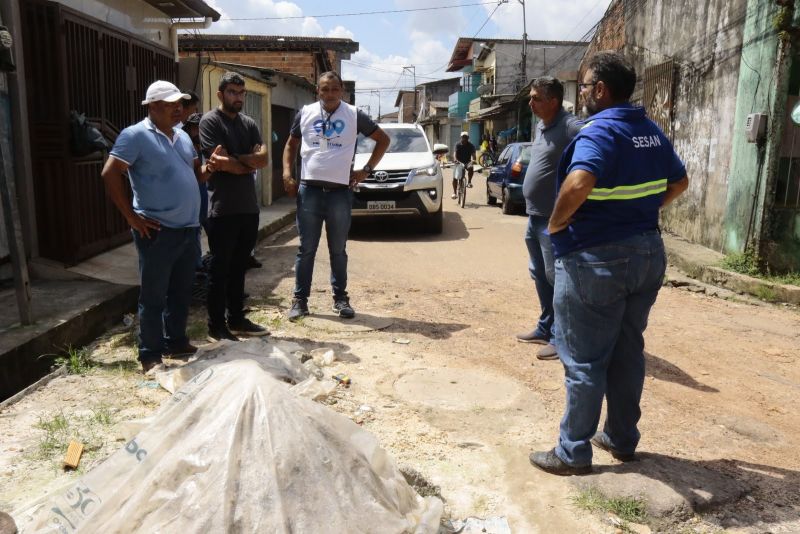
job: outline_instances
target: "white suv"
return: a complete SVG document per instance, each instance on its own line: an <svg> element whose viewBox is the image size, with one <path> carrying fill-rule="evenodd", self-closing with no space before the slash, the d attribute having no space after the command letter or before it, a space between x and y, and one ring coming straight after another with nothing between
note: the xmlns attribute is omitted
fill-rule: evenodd
<svg viewBox="0 0 800 534"><path fill-rule="evenodd" d="M391 141L387 152L368 178L355 190L352 214L356 216L415 216L423 218L427 230L433 233L441 233L443 221L442 201L443 185L442 171L421 126L414 124L380 124ZM375 144L372 139L359 135L353 167L360 170L367 162Z"/></svg>

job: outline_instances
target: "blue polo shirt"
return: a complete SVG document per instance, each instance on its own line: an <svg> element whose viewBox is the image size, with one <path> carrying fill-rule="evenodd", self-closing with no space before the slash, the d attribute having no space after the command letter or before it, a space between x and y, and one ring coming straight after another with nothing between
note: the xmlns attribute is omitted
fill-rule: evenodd
<svg viewBox="0 0 800 534"><path fill-rule="evenodd" d="M551 235L555 257L560 257L574 251L617 241L658 228L659 213L668 184L681 180L686 174L686 169L667 138L655 123L646 117L645 108L622 104L602 111L590 118L564 152L560 161L557 176L558 190L570 172L580 169L590 172L597 178L595 186L587 199L573 215L573 220L566 229Z"/></svg>
<svg viewBox="0 0 800 534"><path fill-rule="evenodd" d="M118 137L109 155L129 165L128 173L133 193L133 209L137 213L160 222L164 227L175 228L199 227L200 195L193 165L197 156L190 138L183 130L175 129L171 140L162 132L158 130L148 117L144 120L123 130Z"/></svg>

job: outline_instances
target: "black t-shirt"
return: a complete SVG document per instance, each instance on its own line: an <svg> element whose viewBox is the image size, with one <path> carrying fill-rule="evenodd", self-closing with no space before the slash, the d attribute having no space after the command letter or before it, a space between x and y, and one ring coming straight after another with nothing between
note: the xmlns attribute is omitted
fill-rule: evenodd
<svg viewBox="0 0 800 534"><path fill-rule="evenodd" d="M240 112L233 120L218 108L204 114L199 125L201 143L204 156L208 158L218 145L222 145L231 157L252 153L254 145L263 144L261 135L254 120ZM259 208L254 179L255 173L235 174L219 171L212 174L208 182L209 200L209 217L217 217L226 215L259 213Z"/></svg>
<svg viewBox="0 0 800 534"><path fill-rule="evenodd" d="M456 159L465 165L469 163L476 152L475 146L470 142L468 141L465 143L460 142L456 144Z"/></svg>

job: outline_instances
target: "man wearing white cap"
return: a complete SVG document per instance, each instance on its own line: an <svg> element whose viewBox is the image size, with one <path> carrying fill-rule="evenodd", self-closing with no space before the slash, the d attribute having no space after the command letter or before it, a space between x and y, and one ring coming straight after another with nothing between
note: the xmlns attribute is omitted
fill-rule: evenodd
<svg viewBox="0 0 800 534"><path fill-rule="evenodd" d="M111 199L131 227L139 258L140 290L138 310L140 325L138 356L145 373L162 362L162 355L185 356L197 351L186 335L186 325L191 297L191 288L197 256L196 234L199 223L200 197L197 181L206 181L214 165L202 166L189 136L181 130L174 128L181 118L181 99L189 99L190 95L183 93L173 84L165 81L157 81L150 85L142 104L148 106L148 116L140 122L124 129L118 137L101 174ZM123 183L126 172L133 192L133 203L128 199Z"/></svg>

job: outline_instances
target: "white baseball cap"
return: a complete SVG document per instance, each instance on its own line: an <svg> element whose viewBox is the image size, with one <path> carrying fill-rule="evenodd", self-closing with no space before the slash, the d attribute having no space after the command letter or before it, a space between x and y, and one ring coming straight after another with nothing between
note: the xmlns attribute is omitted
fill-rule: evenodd
<svg viewBox="0 0 800 534"><path fill-rule="evenodd" d="M160 101L175 102L181 99L191 99L191 95L182 92L173 84L169 82L161 80L154 82L148 87L145 100L142 101L142 105Z"/></svg>
<svg viewBox="0 0 800 534"><path fill-rule="evenodd" d="M467 137L469 136L468 132L464 131L461 132L461 137L467 136Z"/></svg>

